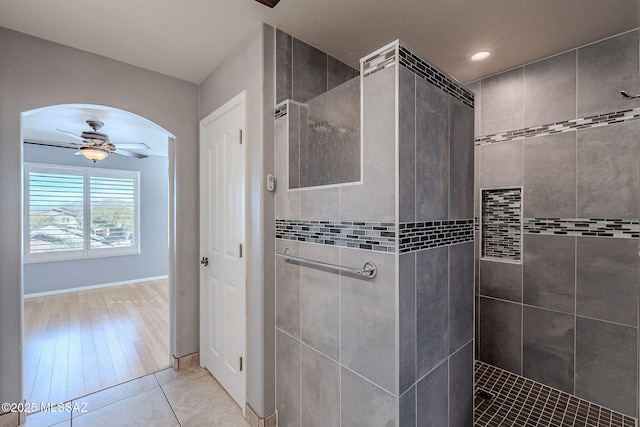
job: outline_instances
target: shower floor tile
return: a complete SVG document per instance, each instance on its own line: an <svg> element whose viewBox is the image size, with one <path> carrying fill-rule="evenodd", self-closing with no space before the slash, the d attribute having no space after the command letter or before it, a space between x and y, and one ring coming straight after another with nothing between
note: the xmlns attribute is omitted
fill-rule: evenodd
<svg viewBox="0 0 640 427"><path fill-rule="evenodd" d="M637 427L636 420L632 418L509 372L476 360L475 371L475 384L474 427L535 427Z"/></svg>

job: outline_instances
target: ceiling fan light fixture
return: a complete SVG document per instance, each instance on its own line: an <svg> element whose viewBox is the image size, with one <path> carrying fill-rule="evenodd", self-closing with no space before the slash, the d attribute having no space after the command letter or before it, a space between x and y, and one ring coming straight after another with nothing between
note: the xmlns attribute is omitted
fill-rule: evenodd
<svg viewBox="0 0 640 427"><path fill-rule="evenodd" d="M109 156L110 152L106 149L98 147L81 147L80 150L81 154L88 159L93 161L95 163L96 161L103 160Z"/></svg>

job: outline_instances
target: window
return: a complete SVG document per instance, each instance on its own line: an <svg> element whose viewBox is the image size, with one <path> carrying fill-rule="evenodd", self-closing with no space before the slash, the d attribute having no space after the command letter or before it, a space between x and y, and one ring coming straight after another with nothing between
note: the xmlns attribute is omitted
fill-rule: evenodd
<svg viewBox="0 0 640 427"><path fill-rule="evenodd" d="M138 201L139 183L139 172L33 164L25 164L25 262L36 262L134 254L139 253L139 205Z"/></svg>

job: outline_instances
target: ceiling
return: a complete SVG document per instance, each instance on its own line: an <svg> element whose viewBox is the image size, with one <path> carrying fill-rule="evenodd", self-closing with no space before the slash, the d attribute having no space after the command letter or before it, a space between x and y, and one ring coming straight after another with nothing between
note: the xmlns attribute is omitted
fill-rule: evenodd
<svg viewBox="0 0 640 427"><path fill-rule="evenodd" d="M277 27L355 67L361 57L398 38L427 60L463 83L468 82L620 33L640 26L640 0L634 0L295 0L283 0L272 10L252 0L19 0L0 0L0 25L15 30L122 61L199 84L247 34L256 22L262 21ZM487 49L493 51L492 57L483 63L472 63L467 59L470 53Z"/></svg>
<svg viewBox="0 0 640 427"><path fill-rule="evenodd" d="M256 23L262 21L279 28L357 68L359 59L391 41L399 39L425 59L461 82L465 83L636 28L640 26L640 0L283 0L272 10L252 0L0 0L0 26L108 57L195 83L203 81L242 40ZM88 128L85 119L98 119L107 123L102 130L115 142L145 142L153 148L144 154L166 155L167 135L143 119L118 110L75 105L42 110L25 117L23 131L26 139L65 141L74 140L53 129L63 129L79 134ZM484 62L474 63L468 60L470 54L480 50L490 50L493 56Z"/></svg>

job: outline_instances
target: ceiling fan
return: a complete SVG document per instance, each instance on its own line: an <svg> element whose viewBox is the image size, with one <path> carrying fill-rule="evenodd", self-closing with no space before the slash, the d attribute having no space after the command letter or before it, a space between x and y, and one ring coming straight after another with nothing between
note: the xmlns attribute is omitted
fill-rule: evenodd
<svg viewBox="0 0 640 427"><path fill-rule="evenodd" d="M53 146L67 148L74 148L79 150L76 154L80 154L94 162L104 159L113 153L140 159L149 157L146 155L126 150L129 149L151 149L146 143L112 143L107 134L97 131L105 125L102 121L89 119L86 122L92 130L85 131L78 135L72 132L59 129L55 129L69 135L81 141L82 142L67 143L32 141L24 141L32 144Z"/></svg>
<svg viewBox="0 0 640 427"><path fill-rule="evenodd" d="M271 8L273 8L278 4L280 0L255 0L258 2L267 6Z"/></svg>

